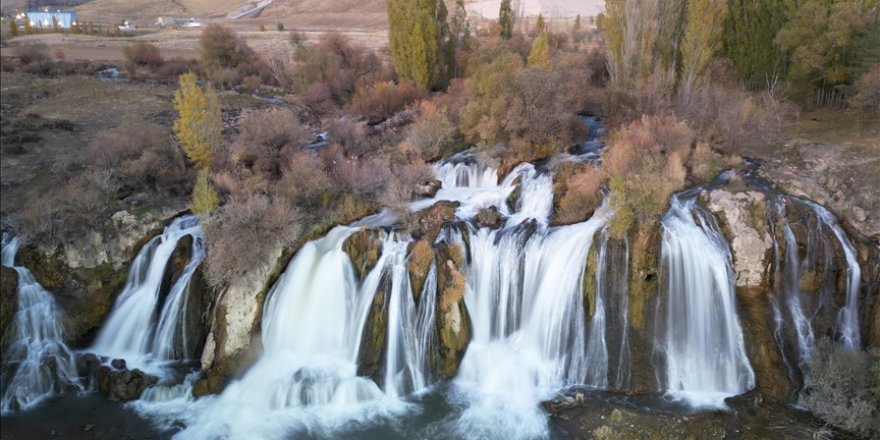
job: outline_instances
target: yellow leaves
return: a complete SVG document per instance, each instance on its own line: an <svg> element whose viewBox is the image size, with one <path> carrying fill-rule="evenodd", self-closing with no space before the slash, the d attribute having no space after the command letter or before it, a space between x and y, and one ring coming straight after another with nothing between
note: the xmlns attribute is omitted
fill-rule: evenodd
<svg viewBox="0 0 880 440"><path fill-rule="evenodd" d="M552 68L552 63L550 51L549 34L543 32L534 42L528 57L528 66L533 67L540 67L548 70Z"/></svg>
<svg viewBox="0 0 880 440"><path fill-rule="evenodd" d="M184 73L179 80L179 88L174 97L174 107L179 115L173 126L174 132L181 144L184 152L191 161L200 169L209 169L213 161L213 154L219 147L222 141L222 126L221 109L217 93L208 85L203 89L197 85L195 73Z"/></svg>
<svg viewBox="0 0 880 440"><path fill-rule="evenodd" d="M197 180L193 190L191 205L191 209L194 214L201 215L208 215L218 208L219 202L219 198L217 194L209 180L209 169L201 169L198 174Z"/></svg>

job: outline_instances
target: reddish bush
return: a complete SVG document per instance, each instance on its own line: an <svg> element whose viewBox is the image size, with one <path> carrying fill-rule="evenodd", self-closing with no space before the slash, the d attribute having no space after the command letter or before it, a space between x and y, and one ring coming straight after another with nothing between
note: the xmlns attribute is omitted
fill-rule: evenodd
<svg viewBox="0 0 880 440"><path fill-rule="evenodd" d="M150 69L156 69L164 64L164 60L158 47L152 44L144 42L139 42L134 44L123 47L122 50L124 56L129 70L134 70L139 67L146 67Z"/></svg>
<svg viewBox="0 0 880 440"><path fill-rule="evenodd" d="M352 114L364 117L371 124L379 123L389 118L409 104L425 98L427 93L422 89L410 83L378 82L366 87L358 88L349 106L349 110Z"/></svg>
<svg viewBox="0 0 880 440"><path fill-rule="evenodd" d="M299 206L318 207L324 207L328 205L332 197L339 193L339 189L323 169L320 160L313 154L306 152L297 152L288 158L287 166L280 181L277 185L277 193Z"/></svg>
<svg viewBox="0 0 880 440"><path fill-rule="evenodd" d="M240 132L232 146L233 160L249 168L254 168L274 179L279 178L287 161L286 157L293 152L297 151L311 140L311 131L301 123L298 117L290 109L280 108L274 108L267 111L256 111L245 115L239 124Z"/></svg>
<svg viewBox="0 0 880 440"><path fill-rule="evenodd" d="M569 224L586 220L599 205L602 199L602 189L607 180L607 175L601 170L590 167L579 171L565 181L565 191L560 198L557 210L555 214L555 222Z"/></svg>
<svg viewBox="0 0 880 440"><path fill-rule="evenodd" d="M366 129L363 124L347 118L343 118L332 121L327 130L329 142L339 146L343 154L348 157L359 157L369 152L373 149L369 139L366 133Z"/></svg>
<svg viewBox="0 0 880 440"><path fill-rule="evenodd" d="M307 91L317 83L322 83L330 93L334 102L338 104L346 102L354 92L359 81L373 82L387 74L380 60L372 53L366 51L363 47L354 45L347 38L336 32L322 34L315 46L298 45L294 55L296 63L294 74L297 87L300 91Z"/></svg>

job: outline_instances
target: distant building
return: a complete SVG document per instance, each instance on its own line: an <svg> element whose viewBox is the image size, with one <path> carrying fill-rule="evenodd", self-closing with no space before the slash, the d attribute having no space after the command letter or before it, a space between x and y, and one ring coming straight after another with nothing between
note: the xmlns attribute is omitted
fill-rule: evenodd
<svg viewBox="0 0 880 440"><path fill-rule="evenodd" d="M69 29L76 24L77 14L73 11L30 11L26 13L28 19L33 27L38 28L53 28L53 17L57 22L57 23L60 28Z"/></svg>
<svg viewBox="0 0 880 440"><path fill-rule="evenodd" d="M159 17L154 26L161 27L198 27L202 24L194 19L196 18L173 17Z"/></svg>

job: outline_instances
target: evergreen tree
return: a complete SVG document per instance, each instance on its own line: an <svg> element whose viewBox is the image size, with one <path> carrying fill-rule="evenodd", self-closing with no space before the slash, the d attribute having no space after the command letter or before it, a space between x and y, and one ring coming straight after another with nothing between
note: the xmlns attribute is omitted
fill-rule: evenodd
<svg viewBox="0 0 880 440"><path fill-rule="evenodd" d="M449 72L455 68L449 64L455 60L450 55L450 31L446 22L447 11L443 0L388 0L389 43L395 68L401 78L424 88L439 88L444 86L449 76Z"/></svg>
<svg viewBox="0 0 880 440"><path fill-rule="evenodd" d="M213 163L215 152L220 148L222 141L222 119L219 99L213 88L209 85L202 88L198 86L195 74L186 72L179 77L179 89L175 92L173 104L179 116L173 125L174 132L181 144L185 155L200 169L209 169Z"/></svg>
<svg viewBox="0 0 880 440"><path fill-rule="evenodd" d="M545 20L542 14L539 14L536 21L536 31L538 35L545 33L546 29L545 30L546 26Z"/></svg>
<svg viewBox="0 0 880 440"><path fill-rule="evenodd" d="M784 75L787 63L784 55L774 43L777 33L787 20L785 3L781 1L749 0L728 0L728 14L725 24L723 39L723 56L731 60L738 77L751 87L762 87L775 78Z"/></svg>
<svg viewBox="0 0 880 440"><path fill-rule="evenodd" d="M11 37L14 37L18 36L18 29L16 21L14 18L10 18L8 26L9 26L9 32Z"/></svg>
<svg viewBox="0 0 880 440"><path fill-rule="evenodd" d="M511 4L511 0L502 0L500 5L499 16L500 36L504 39L510 39L513 35L513 13Z"/></svg>

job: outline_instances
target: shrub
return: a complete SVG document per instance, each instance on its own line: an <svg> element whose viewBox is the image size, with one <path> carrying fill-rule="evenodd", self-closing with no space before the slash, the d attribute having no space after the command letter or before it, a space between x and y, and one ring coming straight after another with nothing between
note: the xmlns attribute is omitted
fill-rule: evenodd
<svg viewBox="0 0 880 440"><path fill-rule="evenodd" d="M366 87L359 88L352 99L349 110L352 114L364 117L371 124L379 123L389 118L409 104L425 98L427 93L422 89L410 83L377 82Z"/></svg>
<svg viewBox="0 0 880 440"><path fill-rule="evenodd" d="M256 194L233 198L203 222L209 250L206 259L206 279L213 286L220 286L232 279L248 274L253 267L255 261L268 261L271 255L281 246L294 241L300 232L300 212L284 200Z"/></svg>
<svg viewBox="0 0 880 440"><path fill-rule="evenodd" d="M415 191L419 186L424 185L434 179L435 175L432 169L423 162L419 161L414 161L394 167L392 174L379 198L381 204L391 209L400 220L406 221L410 213L409 208L409 203L413 200Z"/></svg>
<svg viewBox="0 0 880 440"><path fill-rule="evenodd" d="M363 198L376 198L384 189L391 176L391 168L389 160L385 155L357 160L339 158L334 162L331 175L344 192L349 192Z"/></svg>
<svg viewBox="0 0 880 440"><path fill-rule="evenodd" d="M401 147L404 153L414 155L425 161L430 161L455 153L462 145L457 128L451 119L446 108L439 108L433 103L426 101L421 104L421 115L416 123L412 125L408 134Z"/></svg>
<svg viewBox="0 0 880 440"><path fill-rule="evenodd" d="M880 109L880 64L875 64L868 69L855 83L855 95L849 100L849 106L865 111L877 113Z"/></svg>
<svg viewBox="0 0 880 440"><path fill-rule="evenodd" d="M180 76L185 73L190 72L194 73L198 71L198 65L195 61L178 58L174 58L164 62L162 66L157 69L153 72L157 81L166 84L172 84L178 82Z"/></svg>
<svg viewBox="0 0 880 440"><path fill-rule="evenodd" d="M344 155L350 157L358 157L367 153L372 150L364 125L347 118L340 118L332 122L327 130L329 141L334 144L339 146Z"/></svg>
<svg viewBox="0 0 880 440"><path fill-rule="evenodd" d="M144 42L137 42L137 43L123 47L122 51L126 61L128 70L133 70L139 67L146 67L152 69L156 69L164 64L164 60L158 47L152 44Z"/></svg>
<svg viewBox="0 0 880 440"><path fill-rule="evenodd" d="M311 131L301 123L299 119L291 110L284 108L274 108L267 111L258 111L252 112L243 117L238 125L240 130L232 147L233 159L249 168L255 168L273 178L279 178L283 169L287 162L286 156L298 150L311 140Z"/></svg>
<svg viewBox="0 0 880 440"><path fill-rule="evenodd" d="M600 170L590 167L576 173L567 180L565 192L560 198L555 220L560 223L569 224L586 220L601 202L602 198L602 189L607 179L604 173Z"/></svg>
<svg viewBox="0 0 880 440"><path fill-rule="evenodd" d="M24 65L48 63L50 60L49 50L46 44L37 42L37 43L22 44L16 47L14 53Z"/></svg>
<svg viewBox="0 0 880 440"><path fill-rule="evenodd" d="M315 155L307 152L298 152L291 155L288 159L284 173L277 185L277 193L299 206L316 207L323 207L327 206L331 198L339 193L339 189L324 170L320 161Z"/></svg>
<svg viewBox="0 0 880 440"><path fill-rule="evenodd" d="M803 400L814 414L833 425L867 437L880 436L880 394L877 389L880 384L880 378L871 370L878 368L878 359L874 358L866 352L848 349L834 344L828 338L824 338L817 343L810 362L802 395Z"/></svg>
<svg viewBox="0 0 880 440"><path fill-rule="evenodd" d="M313 46L297 45L294 54L296 63L294 75L297 88L301 91L309 91L316 83L323 83L335 104L341 104L347 101L354 92L359 80L367 84L375 82L387 74L380 61L373 52L367 52L363 47L352 44L349 39L336 32L328 32L320 36L318 42Z"/></svg>
<svg viewBox="0 0 880 440"><path fill-rule="evenodd" d="M245 42L229 29L217 24L210 24L202 32L200 36L200 61L204 70L211 70L219 68L236 68L243 63L249 61L254 52L247 46Z"/></svg>

